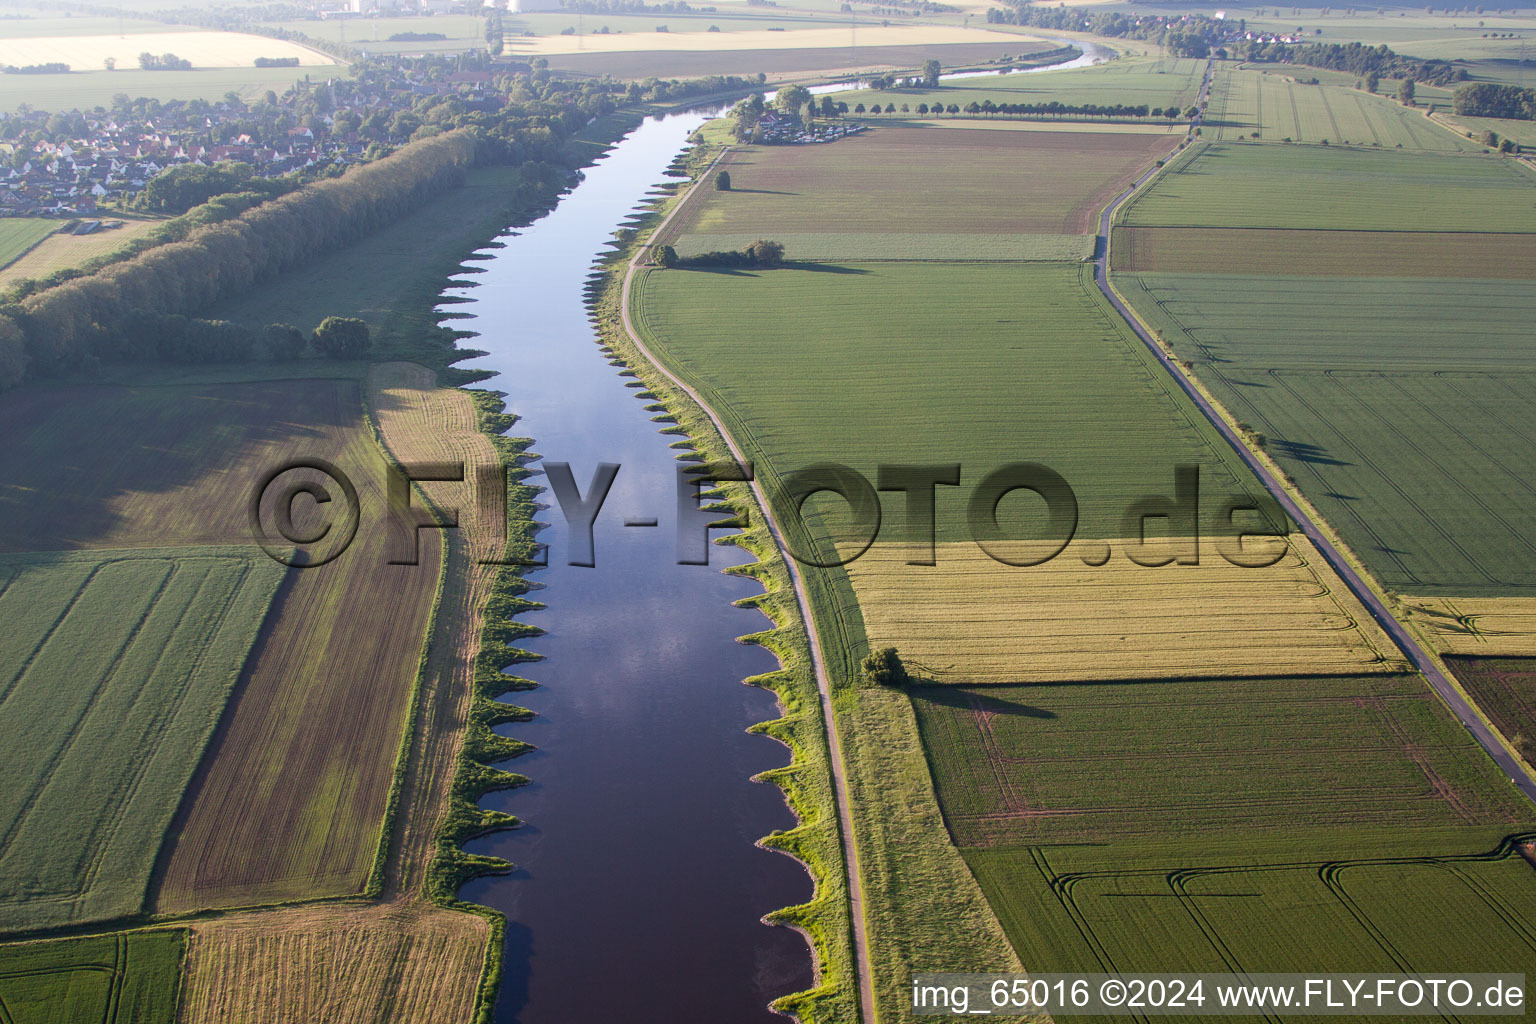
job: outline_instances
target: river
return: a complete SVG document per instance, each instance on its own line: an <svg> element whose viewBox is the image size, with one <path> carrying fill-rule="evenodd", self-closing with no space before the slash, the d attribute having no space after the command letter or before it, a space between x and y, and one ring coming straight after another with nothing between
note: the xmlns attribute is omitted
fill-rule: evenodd
<svg viewBox="0 0 1536 1024"><path fill-rule="evenodd" d="M484 805L518 815L524 826L468 843L467 850L506 858L518 865L514 874L473 880L462 896L508 915L505 973L496 1011L498 1024L587 1024L591 1022L776 1021L769 1000L812 984L812 965L802 936L759 922L764 913L810 899L812 884L801 864L753 845L765 833L796 824L779 791L750 777L788 761L785 747L746 728L778 715L773 695L740 682L777 666L769 652L734 641L769 624L760 613L731 606L758 586L718 570L744 558L734 547L711 547L712 566L678 565L674 539L676 462L669 442L596 343L581 289L597 258L658 182L691 133L713 113L687 112L645 121L598 162L548 216L486 249L473 287L451 287L447 294L470 300L450 307L488 355L462 365L498 373L488 386L507 392L507 408L521 418L512 433L535 438L535 452L568 465L584 495L599 462L621 466L595 527L595 567L570 566L567 527L558 507L544 510L550 567L529 574L547 608L524 617L548 632L524 644L545 660L515 668L540 686L508 697L538 716L502 729L538 749L505 766L532 778L529 786L487 796ZM656 527L624 526L629 518L657 520ZM1094 61L1091 52L1068 66Z"/></svg>

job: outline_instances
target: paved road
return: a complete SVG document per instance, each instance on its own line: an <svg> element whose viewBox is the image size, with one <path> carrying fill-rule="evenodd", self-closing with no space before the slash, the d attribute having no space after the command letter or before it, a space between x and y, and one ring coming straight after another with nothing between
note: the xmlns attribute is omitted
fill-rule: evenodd
<svg viewBox="0 0 1536 1024"><path fill-rule="evenodd" d="M1317 525L1294 500L1273 473L1253 455L1233 429L1188 378L1183 369L1168 356L1109 286L1107 261L1109 233L1114 212L1159 169L1153 168L1140 177L1102 213L1096 248L1096 279L1101 291L1210 422L1219 431L1417 669L1425 676L1431 686L1515 785L1531 799L1536 802L1536 779L1502 744L1412 634L1385 607L1375 593ZM1211 72L1209 66L1201 92L1202 107L1210 84Z"/></svg>
<svg viewBox="0 0 1536 1024"><path fill-rule="evenodd" d="M872 977L862 907L862 890L840 739L831 696L831 687L820 640L810 613L810 604L799 565L789 553L781 531L759 482L755 479L749 484L791 579L800 617L805 624L826 733L846 869L854 944L854 970L857 977L861 1018L867 1024L876 1022ZM637 269L648 255L648 247L641 247L628 265L621 293L621 321L632 343L660 374L689 397L706 414L734 457L740 464L747 461L716 413L693 388L669 371L647 348L631 320L630 301L632 282ZM724 155L722 151L650 236L657 238L697 190L712 178L711 172Z"/></svg>

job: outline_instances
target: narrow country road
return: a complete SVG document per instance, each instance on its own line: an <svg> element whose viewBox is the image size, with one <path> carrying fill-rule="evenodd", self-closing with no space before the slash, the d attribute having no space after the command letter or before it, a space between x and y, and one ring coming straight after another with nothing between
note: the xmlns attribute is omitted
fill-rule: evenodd
<svg viewBox="0 0 1536 1024"><path fill-rule="evenodd" d="M1108 282L1110 229L1113 217L1122 204L1160 169L1153 166L1122 193L1102 213L1095 248L1096 280L1102 293L1194 403L1243 460L1361 602L1505 774L1529 798L1536 802L1536 778L1506 749L1408 629L1393 616L1371 588L1311 518L1298 505L1275 475L1256 457L1188 377L1185 371L1164 352L1137 317L1132 314ZM1212 74L1209 65L1199 99L1202 112L1192 124L1199 127Z"/></svg>
<svg viewBox="0 0 1536 1024"><path fill-rule="evenodd" d="M754 479L749 484L792 582L798 610L806 630L828 744L836 807L842 836L854 945L854 972L857 977L861 1020L867 1024L876 1022L873 987L862 906L862 891L840 740L831 695L831 687L820 642L811 614L808 596L798 564L790 554L778 524L759 482ZM667 369L646 346L631 318L630 299L633 277L649 251L649 244L641 246L628 264L621 290L621 320L630 340L653 367L672 384L690 397L709 419L737 462L748 462L718 415L695 390ZM729 150L722 150L650 235L656 239L688 202L694 192L710 180L711 172Z"/></svg>

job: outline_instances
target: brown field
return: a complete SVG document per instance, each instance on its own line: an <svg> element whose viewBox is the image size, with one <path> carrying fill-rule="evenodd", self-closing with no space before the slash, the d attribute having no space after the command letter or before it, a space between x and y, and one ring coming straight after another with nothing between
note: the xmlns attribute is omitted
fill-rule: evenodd
<svg viewBox="0 0 1536 1024"><path fill-rule="evenodd" d="M119 248L135 237L157 227L160 222L152 220L124 220L120 228L101 230L88 235L51 235L12 263L0 270L0 291L19 281L31 278L43 278L56 271L77 266L86 261Z"/></svg>
<svg viewBox="0 0 1536 1024"><path fill-rule="evenodd" d="M771 80L813 72L833 77L858 73L919 68L930 57L951 66L990 61L1003 56L1016 56L1053 48L1051 44L999 34L996 42L919 45L864 45L862 29L858 44L799 48L716 51L671 49L602 53L589 52L550 54L547 58L552 69L596 76L607 74L620 78L666 77L675 78L766 73ZM710 34L710 39L720 39L735 33ZM656 35L656 43L666 42L665 35Z"/></svg>
<svg viewBox="0 0 1536 1024"><path fill-rule="evenodd" d="M403 1024L463 1024L470 1019L485 955L488 923L477 916L423 905L394 903L376 906L322 905L247 914L194 923L190 929L179 1020L184 1024L288 1024L292 1022L399 1022Z"/></svg>
<svg viewBox="0 0 1536 1024"><path fill-rule="evenodd" d="M1101 542L1077 541L1059 557L1037 567L1013 567L996 562L970 543L940 544L934 567L908 566L902 545L877 545L847 567L871 647L897 646L908 666L930 681L958 684L1298 674L1334 674L1401 670L1397 650L1301 536L1292 536L1289 553L1271 568L1241 568L1230 565L1206 545L1199 566L1144 567L1125 557L1125 541L1110 542L1115 556L1096 569L1082 562Z"/></svg>
<svg viewBox="0 0 1536 1024"><path fill-rule="evenodd" d="M329 432L308 438L302 454L329 459L353 478L362 513L355 541L337 560L292 574L278 598L278 614L266 627L179 815L152 900L161 913L360 892L370 874L439 574L440 544L430 530L419 543L419 566L386 564L401 553L401 537L385 518L384 461L368 429L355 383L329 382L339 392L336 406L354 411Z"/></svg>
<svg viewBox="0 0 1536 1024"><path fill-rule="evenodd" d="M1528 764L1536 764L1536 658L1483 657L1449 657L1445 660L1457 679L1471 694L1483 711Z"/></svg>
<svg viewBox="0 0 1536 1024"><path fill-rule="evenodd" d="M1437 650L1445 654L1497 657L1536 655L1536 598L1431 598L1419 596L1404 598L1408 619Z"/></svg>
<svg viewBox="0 0 1536 1024"><path fill-rule="evenodd" d="M1528 280L1536 276L1536 240L1529 235L1465 232L1371 231L1234 228L1115 227L1112 249L1112 269L1136 272L1275 274L1364 277L1423 277Z"/></svg>
<svg viewBox="0 0 1536 1024"><path fill-rule="evenodd" d="M898 226L905 235L1091 234L1098 210L1142 169L1174 146L1169 138L1151 136L1029 132L984 132L942 128L881 126L866 134L820 146L741 147L730 152L723 164L733 179L732 191L698 190L662 240L670 242L683 235L765 235L789 232L858 234L873 227Z"/></svg>

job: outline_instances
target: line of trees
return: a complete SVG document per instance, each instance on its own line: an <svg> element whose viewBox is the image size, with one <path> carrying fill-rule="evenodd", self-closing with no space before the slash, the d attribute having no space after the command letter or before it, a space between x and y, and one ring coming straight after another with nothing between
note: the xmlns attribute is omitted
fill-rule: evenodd
<svg viewBox="0 0 1536 1024"><path fill-rule="evenodd" d="M214 344L219 358L239 358L243 347L228 332L196 331L168 349L150 330L129 328L147 323L146 317L187 316L396 220L437 193L460 182L477 154L473 132L457 131L407 145L391 156L247 210L235 218L192 231L184 240L153 248L135 257L30 296L0 311L0 347L10 338L9 352L0 353L0 366L12 369L9 377L0 377L0 387L14 386L25 374L55 375L89 367L98 359L202 358L200 344ZM13 343L18 329L23 343L20 369Z"/></svg>
<svg viewBox="0 0 1536 1024"><path fill-rule="evenodd" d="M256 57L253 65L258 68L268 68L299 67L299 57ZM443 38L439 34L436 38Z"/></svg>
<svg viewBox="0 0 1536 1024"><path fill-rule="evenodd" d="M144 51L137 57L141 70L192 70L191 62L172 53L157 55Z"/></svg>
<svg viewBox="0 0 1536 1024"><path fill-rule="evenodd" d="M1467 69L1442 60L1422 59L1397 54L1384 44L1375 47L1356 42L1346 44L1324 43L1293 44L1251 42L1245 45L1233 45L1233 57L1251 62L1285 62L1364 76L1371 74L1441 86L1468 79Z"/></svg>
<svg viewBox="0 0 1536 1024"><path fill-rule="evenodd" d="M0 73L7 74L52 74L69 73L70 65L59 62L51 62L39 64L22 66L6 65L0 65Z"/></svg>
<svg viewBox="0 0 1536 1024"><path fill-rule="evenodd" d="M926 103L919 103L914 110L920 116L952 116L964 114L974 116L1013 116L1059 118L1132 118L1165 117L1171 120L1194 116L1194 108L1182 111L1176 105L1166 108L1154 108L1144 104L1064 104L1058 101L1039 103L999 103L987 99L979 102L972 101L965 105L935 103L931 107ZM897 113L897 106L893 103L883 108L877 103L868 109L870 113ZM854 113L865 113L863 103L854 107ZM908 104L902 104L902 113L909 113Z"/></svg>
<svg viewBox="0 0 1536 1024"><path fill-rule="evenodd" d="M656 265L664 268L711 267L769 269L782 266L784 262L785 247L777 241L758 239L741 250L712 251L689 257L680 257L671 245L661 245L654 247L652 259Z"/></svg>
<svg viewBox="0 0 1536 1024"><path fill-rule="evenodd" d="M1453 110L1457 115L1527 120L1536 120L1536 89L1524 89L1516 86L1487 83L1473 83L1458 88L1453 95Z"/></svg>

